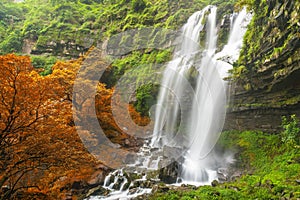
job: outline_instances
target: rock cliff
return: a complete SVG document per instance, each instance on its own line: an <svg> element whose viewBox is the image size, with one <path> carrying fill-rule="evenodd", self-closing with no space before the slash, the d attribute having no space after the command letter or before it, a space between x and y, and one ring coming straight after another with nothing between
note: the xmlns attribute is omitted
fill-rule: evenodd
<svg viewBox="0 0 300 200"><path fill-rule="evenodd" d="M286 115L295 114L300 118L300 13L300 2L292 0L279 1L277 0L265 1L252 5L255 14L244 39L244 45L237 65L233 71L233 79L231 83L231 102L229 108L225 125L225 130L232 129L244 130L249 129L256 129L266 131L276 132L280 131L281 116Z"/></svg>

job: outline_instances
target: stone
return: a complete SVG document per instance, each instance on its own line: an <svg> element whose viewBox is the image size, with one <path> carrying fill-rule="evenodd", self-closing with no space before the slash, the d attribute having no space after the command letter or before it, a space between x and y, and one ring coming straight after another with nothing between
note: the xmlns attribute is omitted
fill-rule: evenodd
<svg viewBox="0 0 300 200"><path fill-rule="evenodd" d="M135 163L137 159L137 155L135 154L130 153L126 155L124 160L125 164L134 164Z"/></svg>
<svg viewBox="0 0 300 200"><path fill-rule="evenodd" d="M137 192L138 188L133 188L129 189L129 194L131 195Z"/></svg>
<svg viewBox="0 0 300 200"><path fill-rule="evenodd" d="M173 162L165 167L161 168L159 171L159 176L158 176L161 181L168 184L176 183L178 177L181 171L181 166L177 161L173 161Z"/></svg>
<svg viewBox="0 0 300 200"><path fill-rule="evenodd" d="M102 185L104 183L105 177L106 176L104 171L100 170L97 170L97 171L93 173L93 174L89 180L86 182L90 185Z"/></svg>
<svg viewBox="0 0 300 200"><path fill-rule="evenodd" d="M163 156L167 158L172 159L172 158L176 159L182 155L183 153L183 149L181 148L176 147L164 146L163 149Z"/></svg>
<svg viewBox="0 0 300 200"><path fill-rule="evenodd" d="M84 189L86 185L87 184L83 181L79 180L80 181L74 181L71 186L71 189L75 190Z"/></svg>
<svg viewBox="0 0 300 200"><path fill-rule="evenodd" d="M97 187L90 189L85 196L87 197L101 195L106 195L110 192L109 191L101 186L97 186Z"/></svg>
<svg viewBox="0 0 300 200"><path fill-rule="evenodd" d="M212 187L215 187L219 185L219 182L217 180L213 180L211 183Z"/></svg>
<svg viewBox="0 0 300 200"><path fill-rule="evenodd" d="M228 174L229 176L228 171L226 168L220 168L218 169L217 170L217 176L219 181L223 182L228 181Z"/></svg>
<svg viewBox="0 0 300 200"><path fill-rule="evenodd" d="M230 176L230 180L233 181L234 181L240 178L242 174L240 171L236 171Z"/></svg>
<svg viewBox="0 0 300 200"><path fill-rule="evenodd" d="M152 193L161 192L166 192L170 190L170 188L168 186L164 185L154 185L152 188Z"/></svg>

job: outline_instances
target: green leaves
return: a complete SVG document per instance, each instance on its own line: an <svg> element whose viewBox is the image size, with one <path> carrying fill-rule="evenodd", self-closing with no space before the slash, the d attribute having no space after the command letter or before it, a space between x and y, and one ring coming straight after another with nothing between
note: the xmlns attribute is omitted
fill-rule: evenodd
<svg viewBox="0 0 300 200"><path fill-rule="evenodd" d="M43 56L31 56L32 64L35 68L42 68L43 70L40 74L44 76L48 75L52 73L52 66L56 63L57 59L55 57L49 56L51 57Z"/></svg>
<svg viewBox="0 0 300 200"><path fill-rule="evenodd" d="M295 114L293 114L288 118L285 116L282 117L282 125L283 131L281 134L281 138L282 142L288 145L288 146L292 145L293 146L296 144L300 145L299 144L300 140L299 139L300 137L299 132L300 134L300 129L298 125L299 123L298 119Z"/></svg>
<svg viewBox="0 0 300 200"><path fill-rule="evenodd" d="M15 52L20 52L22 50L23 42L22 37L21 37L19 32L12 31L0 44L0 54L5 54Z"/></svg>

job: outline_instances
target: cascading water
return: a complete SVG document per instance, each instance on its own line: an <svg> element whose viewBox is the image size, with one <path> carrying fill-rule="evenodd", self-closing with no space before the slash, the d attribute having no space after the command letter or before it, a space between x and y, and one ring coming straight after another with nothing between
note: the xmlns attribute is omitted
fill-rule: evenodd
<svg viewBox="0 0 300 200"><path fill-rule="evenodd" d="M193 14L182 28L183 35L182 42L173 59L168 65L164 73L157 104L159 109L158 108L155 117L155 123L151 145L157 147L161 147L165 145L174 146L178 143L176 136L176 129L178 126L178 119L182 113L180 113L180 106L187 105L179 103L185 100L183 99L186 95L189 84L185 77L188 69L192 67L195 56L199 50L199 44L197 43L200 33L203 29L204 25L202 22L209 11L211 7L209 6L204 9ZM188 117L182 115L181 117L182 121ZM182 111L184 108L181 108Z"/></svg>
<svg viewBox="0 0 300 200"><path fill-rule="evenodd" d="M217 178L214 166L216 162L212 150L221 132L225 117L226 111L226 84L223 80L227 75L228 70L232 68L231 63L235 61L238 57L246 27L250 20L244 8L238 15L234 14L231 18L231 29L228 42L224 47L222 51L216 54L217 29L216 24L216 18L217 8L213 6L208 6L200 12L194 14L183 28L183 36L190 39L184 39L179 49L165 71L159 96L158 105L162 108L156 114L155 128L151 145L160 147L167 145L172 146L177 145L175 138L179 138L181 145L184 145L187 149L182 167L182 171L181 178L183 182L188 182L194 184L203 184L208 183ZM181 113L184 109L186 102L180 100L185 93L187 86L185 74L192 66L196 67L199 73L196 86L195 93L192 100L192 107L186 109L188 114ZM200 49L199 32L206 31L206 40L204 49ZM177 133L179 135L174 135L179 125L177 120L180 116L186 128L183 132ZM207 17L206 30L202 30L204 17ZM178 137L181 133L185 137ZM179 112L180 105L182 107Z"/></svg>
<svg viewBox="0 0 300 200"><path fill-rule="evenodd" d="M216 163L218 163L217 157L212 150L217 140L223 125L225 115L226 99L226 82L222 79L227 76L228 70L232 68L231 64L238 58L240 49L242 44L242 39L251 16L247 14L245 9L238 14L233 14L230 19L231 23L231 28L228 42L220 53L216 53L217 33L216 20L217 8L214 6L208 6L201 11L194 13L189 19L182 29L182 37L178 38L182 41L175 51L174 57L168 64L164 72L155 114L155 122L152 140L147 140L139 152L136 162L126 167L135 173L141 174L147 170L153 170L158 169L163 158L162 154L164 147L179 147L183 152L184 160L182 164L181 183L188 183L196 185L209 184L216 178ZM111 193L106 196L91 197L88 199L130 199L142 194L151 192L150 188L135 187L136 182L147 181L145 174L139 179L128 181L131 179L121 168L107 175L103 187ZM198 73L197 80L193 87L189 81L188 75L191 69L196 69ZM206 37L201 49L199 39L201 31L206 31ZM182 155L171 155L178 157Z"/></svg>

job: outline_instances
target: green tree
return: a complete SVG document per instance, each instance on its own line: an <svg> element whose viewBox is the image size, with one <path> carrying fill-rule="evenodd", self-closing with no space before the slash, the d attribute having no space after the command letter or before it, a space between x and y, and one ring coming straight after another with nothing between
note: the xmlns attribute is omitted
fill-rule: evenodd
<svg viewBox="0 0 300 200"><path fill-rule="evenodd" d="M7 38L3 41L0 44L0 52L1 54L5 54L13 52L20 52L22 49L23 44L23 40L19 33L20 32L11 32Z"/></svg>

